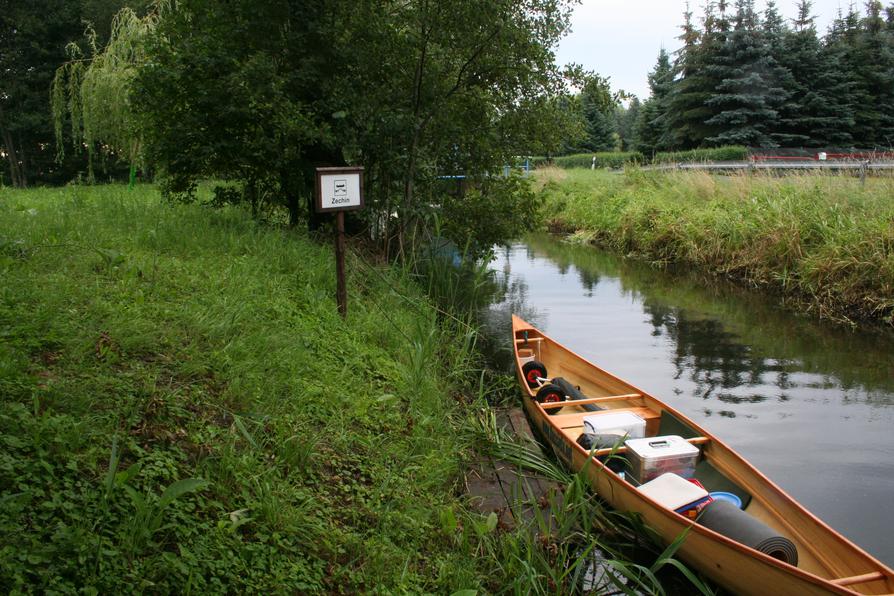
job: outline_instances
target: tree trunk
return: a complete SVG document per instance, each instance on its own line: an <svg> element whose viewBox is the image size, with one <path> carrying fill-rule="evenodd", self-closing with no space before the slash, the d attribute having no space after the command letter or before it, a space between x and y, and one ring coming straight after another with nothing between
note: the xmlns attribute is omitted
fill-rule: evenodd
<svg viewBox="0 0 894 596"><path fill-rule="evenodd" d="M11 179L11 184L15 187L24 188L27 182L24 176L15 147L11 132L4 126L2 106L0 108L0 134L2 134L2 143L6 154L10 169Z"/></svg>
<svg viewBox="0 0 894 596"><path fill-rule="evenodd" d="M290 189L287 195L287 205L289 213L289 225L292 227L296 227L300 222L301 204L300 197L295 192ZM312 208L313 204L309 204L307 208ZM313 203L312 197L310 203Z"/></svg>
<svg viewBox="0 0 894 596"><path fill-rule="evenodd" d="M20 134L19 135L19 141L18 145L19 149L18 153L19 165L19 176L22 188L28 187L27 173L29 170L29 161L28 152Z"/></svg>
<svg viewBox="0 0 894 596"><path fill-rule="evenodd" d="M383 172L382 176L381 185L383 195L384 213L384 220L382 233L383 237L383 241L384 257L386 262L390 262L391 228L391 212L392 208L391 201L391 183L390 176L385 172L385 168L382 168Z"/></svg>
<svg viewBox="0 0 894 596"><path fill-rule="evenodd" d="M413 199L415 172L416 151L418 143L418 126L414 133L408 152L409 158L405 177L404 192L402 212L399 216L398 239L399 239L398 256L402 261L406 257L405 252L405 236L410 223L412 224L410 215Z"/></svg>
<svg viewBox="0 0 894 596"><path fill-rule="evenodd" d="M3 135L4 139L3 145L9 165L11 180L11 185L15 187L21 187L18 174L18 166L15 151L11 143L7 138L6 130Z"/></svg>
<svg viewBox="0 0 894 596"><path fill-rule="evenodd" d="M422 34L422 43L418 60L415 67L412 98L414 126L413 134L408 152L408 160L404 183L404 195L402 203L402 211L399 215L398 226L398 259L406 258L404 245L408 224L412 224L410 216L410 210L413 200L416 160L416 154L422 130L424 124L420 121L421 105L421 90L427 57L427 48L430 32L423 25Z"/></svg>

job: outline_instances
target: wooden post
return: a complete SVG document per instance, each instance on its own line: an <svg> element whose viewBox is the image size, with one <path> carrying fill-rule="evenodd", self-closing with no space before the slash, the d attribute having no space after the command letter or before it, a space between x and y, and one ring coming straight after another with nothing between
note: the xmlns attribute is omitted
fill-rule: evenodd
<svg viewBox="0 0 894 596"><path fill-rule="evenodd" d="M316 172L316 213L335 212L336 220L335 254L336 258L336 275L337 279L336 296L338 312L344 320L347 314L347 296L345 274L345 210L363 209L363 167L317 167Z"/></svg>
<svg viewBox="0 0 894 596"><path fill-rule="evenodd" d="M337 229L335 246L336 258L337 288L337 300L338 310L342 318L346 318L347 310L347 301L345 271L345 238L344 211L336 211L336 225Z"/></svg>

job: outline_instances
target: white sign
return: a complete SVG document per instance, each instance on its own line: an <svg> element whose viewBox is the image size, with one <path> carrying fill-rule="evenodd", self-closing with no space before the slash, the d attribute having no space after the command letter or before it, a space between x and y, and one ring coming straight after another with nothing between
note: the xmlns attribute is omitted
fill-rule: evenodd
<svg viewBox="0 0 894 596"><path fill-rule="evenodd" d="M337 173L324 173L319 175L320 187L320 210L333 210L357 208L362 207L361 196L361 174L357 172L339 172Z"/></svg>

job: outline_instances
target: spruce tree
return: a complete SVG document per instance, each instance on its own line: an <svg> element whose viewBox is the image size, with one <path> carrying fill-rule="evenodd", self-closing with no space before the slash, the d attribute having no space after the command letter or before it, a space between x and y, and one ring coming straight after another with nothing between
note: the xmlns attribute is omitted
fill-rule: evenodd
<svg viewBox="0 0 894 596"><path fill-rule="evenodd" d="M773 0L769 0L765 9L762 27L764 42L771 58L779 66L774 72L775 83L785 91L786 99L778 107L778 123L776 127L770 134L771 138L780 146L787 147L802 146L810 139L798 131L787 125L788 116L785 109L797 103L796 90L797 86L795 77L787 60L787 50L785 43L788 35L791 31L780 14Z"/></svg>
<svg viewBox="0 0 894 596"><path fill-rule="evenodd" d="M711 1L705 6L704 29L700 31L692 22L692 13L687 9L684 16L683 32L680 37L684 45L678 52L674 67L675 82L668 98L666 117L669 144L674 148L687 149L703 145L706 139L716 133L717 128L706 123L715 113L706 103L712 96L718 82L711 67L722 44L722 39L726 35L725 0L721 0L719 18L715 12L715 5Z"/></svg>
<svg viewBox="0 0 894 596"><path fill-rule="evenodd" d="M827 51L838 64L841 71L847 76L848 86L844 101L854 116L854 123L851 129L854 145L865 147L875 146L887 133L881 129L885 119L880 107L877 103L880 99L877 94L885 95L883 90L878 89L876 83L878 72L884 80L886 67L886 53L884 48L871 46L880 41L879 32L871 30L879 24L872 19L862 19L857 9L852 5L847 13L838 17L833 23L827 38Z"/></svg>
<svg viewBox="0 0 894 596"><path fill-rule="evenodd" d="M883 8L879 0L868 0L865 6L866 14L860 23L860 31L856 39L855 56L858 67L857 74L858 82L869 103L858 107L856 128L860 134L859 138L873 147L886 148L894 147L894 48L891 43L891 35L882 16Z"/></svg>
<svg viewBox="0 0 894 596"><path fill-rule="evenodd" d="M655 67L648 75L648 82L651 93L640 109L636 124L635 135L638 141L637 150L649 154L670 148L668 136L668 98L674 83L674 77L669 55L665 49L661 48Z"/></svg>
<svg viewBox="0 0 894 596"><path fill-rule="evenodd" d="M615 128L617 133L621 151L631 151L636 150L639 145L638 130L637 123L639 119L643 103L634 95L628 96L628 105L625 107L619 105L615 109Z"/></svg>
<svg viewBox="0 0 894 596"><path fill-rule="evenodd" d="M721 80L714 93L705 103L718 113L705 122L720 129L706 141L719 145L732 144L765 147L779 146L771 135L776 128L779 120L778 108L786 98L786 91L777 82L781 77L779 67L771 56L754 8L754 0L738 0L733 30L726 36L724 46L711 70Z"/></svg>
<svg viewBox="0 0 894 596"><path fill-rule="evenodd" d="M847 102L849 87L846 74L842 72L834 55L825 51L817 35L810 0L801 0L798 4L798 15L793 22L793 28L783 30L780 46L775 46L771 41L771 51L778 62L789 73L789 97L780 108L780 123L775 137L783 146L805 146L819 148L850 145L852 141L850 131L854 123L852 111ZM769 37L773 38L770 29L771 17L768 11L765 27Z"/></svg>
<svg viewBox="0 0 894 596"><path fill-rule="evenodd" d="M614 111L618 102L611 92L610 83L608 79L595 74L588 77L580 94L580 106L584 122L586 136L580 148L586 151L611 151L615 144L615 132Z"/></svg>

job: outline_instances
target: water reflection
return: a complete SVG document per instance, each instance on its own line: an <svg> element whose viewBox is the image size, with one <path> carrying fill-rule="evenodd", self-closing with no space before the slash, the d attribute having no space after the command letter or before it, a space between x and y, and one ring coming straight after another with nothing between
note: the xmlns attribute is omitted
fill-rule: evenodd
<svg viewBox="0 0 894 596"><path fill-rule="evenodd" d="M678 271L662 271L636 261L622 259L595 249L562 243L547 235L534 235L527 242L500 252L501 272L512 281L505 287L507 299L493 308L507 313L513 306L529 311L545 325L547 314L555 315L546 304L528 304L527 275L507 275L522 252L529 266L522 274L546 261L551 262L560 280L544 280L551 284L560 281L564 300L568 299L567 286L576 275L582 298L592 298L603 276L620 285L620 296L641 304L642 311L648 318L652 336L670 338L675 346L675 364L681 376L684 369L717 372L721 378L708 377L703 382L724 387L768 383L767 373L784 389L792 372L813 372L831 380L810 380L817 388L834 386L846 389L881 390L882 403L891 404L894 391L894 335L885 330L863 330L856 332L827 325L780 308L776 301L717 279Z"/></svg>
<svg viewBox="0 0 894 596"><path fill-rule="evenodd" d="M779 308L776 301L711 278L680 271L662 271L589 248L567 245L547 236L537 236L500 253L495 265L506 298L490 310L486 322L491 335L503 341L503 355L509 354L509 314L517 313L580 354L681 409L729 443L821 517L881 558L894 562L894 549L889 538L894 522L888 521L894 505L894 434L888 432L894 422L894 335L885 331L852 331L828 326Z"/></svg>

